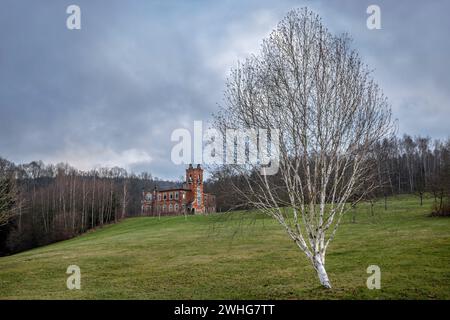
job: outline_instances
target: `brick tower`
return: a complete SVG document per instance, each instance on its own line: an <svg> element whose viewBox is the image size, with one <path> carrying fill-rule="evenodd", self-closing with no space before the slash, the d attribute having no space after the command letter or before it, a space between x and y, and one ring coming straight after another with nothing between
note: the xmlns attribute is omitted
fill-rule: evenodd
<svg viewBox="0 0 450 320"><path fill-rule="evenodd" d="M191 163L186 171L186 181L187 187L191 190L190 194L192 199L189 199L192 204L191 210L195 213L204 213L204 209L203 182L203 170L199 163L195 169Z"/></svg>

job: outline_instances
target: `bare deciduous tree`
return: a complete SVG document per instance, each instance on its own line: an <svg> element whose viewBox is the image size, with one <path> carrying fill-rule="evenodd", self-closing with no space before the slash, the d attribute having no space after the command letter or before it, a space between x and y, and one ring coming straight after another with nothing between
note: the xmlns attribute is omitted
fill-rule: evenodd
<svg viewBox="0 0 450 320"><path fill-rule="evenodd" d="M17 192L14 178L12 174L3 164L0 167L0 227L6 224L15 216L17 209L16 203L17 201Z"/></svg>
<svg viewBox="0 0 450 320"><path fill-rule="evenodd" d="M350 196L362 197L372 187L367 182L378 181L369 177L375 172L371 155L374 145L394 132L390 108L386 99L355 51L350 49L350 40L347 35L333 36L324 26L318 16L305 8L290 12L263 43L260 54L251 57L232 71L227 83L225 104L215 118L217 127L221 130L228 128L262 128L279 130L279 170L276 175L266 176L260 166L251 164L232 166L236 175L242 178L236 188L248 203L276 219L309 260L317 272L321 284L328 289L331 285L325 267L325 257L327 249L335 235L343 214L351 207L346 205Z"/></svg>

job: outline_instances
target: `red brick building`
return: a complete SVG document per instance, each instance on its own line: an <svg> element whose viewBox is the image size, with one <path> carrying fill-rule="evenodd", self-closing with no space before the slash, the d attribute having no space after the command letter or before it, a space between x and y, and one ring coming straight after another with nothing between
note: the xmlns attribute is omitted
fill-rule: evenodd
<svg viewBox="0 0 450 320"><path fill-rule="evenodd" d="M216 208L216 200L214 195L203 192L203 170L199 164L195 169L191 164L186 170L186 180L181 187L159 190L155 187L154 191L143 191L142 207L142 215L168 215L187 214L206 213L215 212Z"/></svg>

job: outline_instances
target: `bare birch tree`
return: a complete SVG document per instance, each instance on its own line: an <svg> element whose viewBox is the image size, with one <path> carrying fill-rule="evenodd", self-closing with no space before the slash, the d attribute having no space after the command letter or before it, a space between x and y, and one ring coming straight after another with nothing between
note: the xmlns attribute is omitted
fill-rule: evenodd
<svg viewBox="0 0 450 320"><path fill-rule="evenodd" d="M215 118L217 128L223 131L229 128L237 129L262 128L279 130L279 169L276 175L265 175L260 166L250 163L231 166L240 183L235 187L247 203L276 219L312 264L322 285L327 288L331 286L325 267L326 251L335 235L343 214L351 207L346 205L348 199L356 193L360 199L370 187L372 169L371 152L375 143L390 135L393 130L390 108L385 97L356 52L350 48L350 40L347 35L333 36L324 26L319 16L305 8L290 12L262 44L261 52L235 67L228 78L224 104Z"/></svg>

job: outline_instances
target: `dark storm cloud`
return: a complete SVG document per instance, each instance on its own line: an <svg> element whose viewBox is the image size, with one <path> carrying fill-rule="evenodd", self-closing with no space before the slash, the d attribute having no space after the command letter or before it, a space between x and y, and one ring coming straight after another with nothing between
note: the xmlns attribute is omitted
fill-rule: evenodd
<svg viewBox="0 0 450 320"><path fill-rule="evenodd" d="M240 59L258 50L261 41L289 9L306 4L319 13L332 32L347 32L354 37L354 45L374 71L374 75L389 97L400 124L400 131L442 137L448 136L450 72L446 59L450 52L447 33L450 28L446 13L450 7L444 0L431 3L407 1L355 1L130 1L3 1L0 15L0 155L19 162L41 159L47 162L65 161L84 169L99 165L119 165L135 171L147 170L160 177L179 178L184 168L172 165L170 159L170 135L173 129L181 127L191 128L194 120L208 120L220 102L227 72ZM76 3L82 9L82 30L69 32L65 26L67 5ZM382 30L367 30L365 9L372 3L380 4L382 12Z"/></svg>

